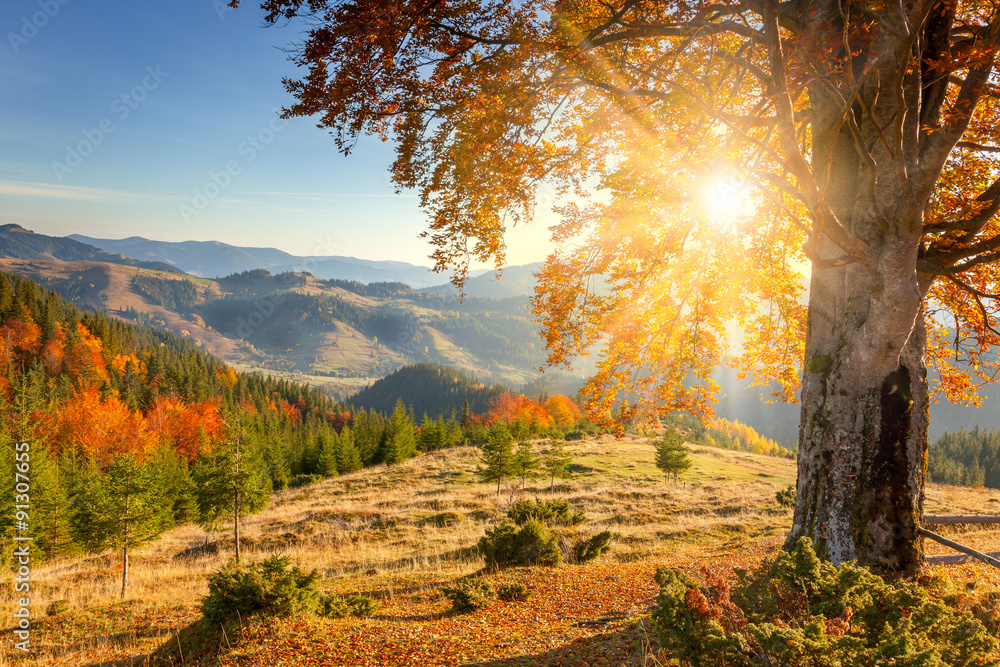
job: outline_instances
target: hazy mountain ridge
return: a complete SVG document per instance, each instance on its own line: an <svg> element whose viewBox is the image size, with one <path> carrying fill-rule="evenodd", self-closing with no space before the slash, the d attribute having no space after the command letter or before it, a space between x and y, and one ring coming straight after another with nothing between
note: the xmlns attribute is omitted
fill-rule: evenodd
<svg viewBox="0 0 1000 667"><path fill-rule="evenodd" d="M53 237L35 233L16 224L0 225L0 257L29 260L92 261L135 266L156 270L179 272L177 268L170 264L157 261L141 261L127 255L118 253L109 253L91 244L66 237Z"/></svg>
<svg viewBox="0 0 1000 667"><path fill-rule="evenodd" d="M476 376L481 381L518 387L534 378L544 358L536 324L531 321L526 298L502 299L451 298L418 292L401 283L365 283L322 279L304 273L273 274L257 269L214 280L106 263L0 258L0 268L28 277L81 306L104 310L114 317L131 322L151 325L197 341L200 346L239 368L268 371L326 387L341 398L402 367L419 362L443 364Z"/></svg>
<svg viewBox="0 0 1000 667"><path fill-rule="evenodd" d="M96 238L73 234L69 238L92 245L107 252L116 252L149 261L161 261L180 268L186 272L203 277L216 278L254 269L266 269L273 273L306 271L319 278L328 279L356 280L362 282L405 282L415 287L429 287L443 282L443 278L426 267L395 261L379 261L340 256L296 256L274 248L240 247L216 241L165 242L136 237L117 240Z"/></svg>
<svg viewBox="0 0 1000 667"><path fill-rule="evenodd" d="M345 256L297 256L274 248L240 247L216 241L163 242L136 236L120 239L102 239L73 233L66 238L90 245L108 253L118 253L147 262L161 262L200 277L217 278L255 269L265 269L275 274L287 272L307 272L318 278L356 281L364 283L383 282L403 282L415 288L445 296L458 296L459 292L450 284L448 275L436 273L428 267L392 260L369 260ZM541 262L522 266L505 267L498 281L495 270L472 270L464 291L466 296L490 298L531 295L534 282L533 272L540 268Z"/></svg>

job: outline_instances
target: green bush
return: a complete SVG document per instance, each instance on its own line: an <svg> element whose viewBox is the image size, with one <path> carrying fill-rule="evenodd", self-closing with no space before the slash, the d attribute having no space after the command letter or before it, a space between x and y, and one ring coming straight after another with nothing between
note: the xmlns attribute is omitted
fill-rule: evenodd
<svg viewBox="0 0 1000 667"><path fill-rule="evenodd" d="M586 435L585 431L579 430L573 430L566 433L565 438L566 441L576 441L585 439Z"/></svg>
<svg viewBox="0 0 1000 667"><path fill-rule="evenodd" d="M478 546L485 559L487 568L535 565L556 566L562 562L562 553L559 547L558 540L545 525L534 519L529 519L518 529L506 523L492 529L488 529L485 536L480 539Z"/></svg>
<svg viewBox="0 0 1000 667"><path fill-rule="evenodd" d="M595 559L604 553L610 550L610 542L613 536L610 531L604 531L595 535L588 539L583 539L577 542L573 547L573 554L577 563L584 563Z"/></svg>
<svg viewBox="0 0 1000 667"><path fill-rule="evenodd" d="M497 595L492 585L488 580L480 579L465 579L450 587L442 587L441 591L452 603L452 610L459 613L468 613L488 606L496 599Z"/></svg>
<svg viewBox="0 0 1000 667"><path fill-rule="evenodd" d="M317 614L331 618L342 618L348 616L368 617L378 612L378 604L370 597L362 595L349 595L345 596L335 595L325 595L320 599Z"/></svg>
<svg viewBox="0 0 1000 667"><path fill-rule="evenodd" d="M533 520L550 525L557 525L574 526L584 522L586 518L583 511L574 510L565 499L557 499L542 501L537 499L533 501L527 500L518 501L507 511L507 517L517 525L524 525L528 520Z"/></svg>
<svg viewBox="0 0 1000 667"><path fill-rule="evenodd" d="M794 507L796 503L796 497L797 495L795 486L790 486L776 493L776 500L779 505L786 507Z"/></svg>
<svg viewBox="0 0 1000 667"><path fill-rule="evenodd" d="M507 601L524 601L530 598L530 592L523 584L517 583L504 583L497 587L497 595L500 600Z"/></svg>
<svg viewBox="0 0 1000 667"><path fill-rule="evenodd" d="M68 599L60 599L52 602L46 609L46 615L53 616L68 611L69 607Z"/></svg>
<svg viewBox="0 0 1000 667"><path fill-rule="evenodd" d="M238 612L244 617L257 613L290 614L315 611L319 605L320 593L317 587L318 574L314 571L306 574L297 567L289 568L289 558L280 556L275 556L247 567L229 566L209 576L208 584L209 594L202 602L202 611L206 619L213 624L221 623Z"/></svg>
<svg viewBox="0 0 1000 667"><path fill-rule="evenodd" d="M836 566L820 561L807 538L802 540L789 552L749 573L738 571L735 586L712 576L704 584L680 569L660 569L655 578L661 588L653 618L662 643L680 663L694 667L748 667L801 664L816 667L844 667L856 665L898 665L932 667L1000 664L996 655L998 643L971 613L950 607L919 584L906 581L886 581L869 570L847 563Z"/></svg>

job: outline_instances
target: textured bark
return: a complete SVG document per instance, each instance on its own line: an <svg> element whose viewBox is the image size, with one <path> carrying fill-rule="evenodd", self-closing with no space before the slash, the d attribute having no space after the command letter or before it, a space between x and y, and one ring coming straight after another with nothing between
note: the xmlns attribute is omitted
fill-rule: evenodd
<svg viewBox="0 0 1000 667"><path fill-rule="evenodd" d="M843 226L868 247L867 266L857 262L831 269L813 263L802 390L796 511L788 545L803 535L811 538L819 554L835 563L854 560L883 571L912 572L921 565L922 547L917 531L922 513L926 468L929 397L924 355L926 342L922 302L929 284L917 272L923 223L924 199L912 188L911 176L919 171L918 137L922 90L920 73L912 70L899 79L899 94L908 108L898 129L902 153L889 154L875 127L890 128L899 116L898 100L893 96L861 92L869 113L853 110L854 131L849 133L838 119L843 102L819 89L809 92L818 119L813 129L818 181L826 183L825 200ZM823 236L816 247L819 256L831 259L844 251ZM882 81L897 80L899 70L882 72ZM891 49L893 45L883 44L872 50Z"/></svg>
<svg viewBox="0 0 1000 667"><path fill-rule="evenodd" d="M804 377L796 512L789 543L801 536L810 536L820 554L836 563L852 560L886 571L910 572L918 568L922 558L922 546L917 532L923 508L927 450L928 387L923 357L925 338L920 320L900 353L897 367L864 373L839 370L849 365L833 351L831 366L816 361ZM859 335L845 326L834 330L846 338ZM821 356L814 342L811 360Z"/></svg>

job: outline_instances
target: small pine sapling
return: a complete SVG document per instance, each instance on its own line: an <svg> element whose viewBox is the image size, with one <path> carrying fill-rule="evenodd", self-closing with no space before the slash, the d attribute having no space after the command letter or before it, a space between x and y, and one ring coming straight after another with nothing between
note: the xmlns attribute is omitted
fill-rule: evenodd
<svg viewBox="0 0 1000 667"><path fill-rule="evenodd" d="M684 444L682 438L676 431L668 430L656 446L655 464L665 475L665 484L672 474L675 484L678 479L678 475L691 467L691 463L688 450Z"/></svg>

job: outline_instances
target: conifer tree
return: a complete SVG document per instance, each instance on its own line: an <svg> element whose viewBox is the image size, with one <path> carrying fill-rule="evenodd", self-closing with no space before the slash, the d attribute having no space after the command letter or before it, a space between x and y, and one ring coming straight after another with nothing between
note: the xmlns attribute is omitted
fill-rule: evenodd
<svg viewBox="0 0 1000 667"><path fill-rule="evenodd" d="M382 436L381 453L380 459L388 465L398 464L410 458L416 454L416 436L414 424L404 404L399 400L387 422Z"/></svg>
<svg viewBox="0 0 1000 667"><path fill-rule="evenodd" d="M318 455L317 472L325 477L333 477L340 473L338 461L341 445L339 436L332 429L329 431L320 431L316 436L316 446L318 449Z"/></svg>
<svg viewBox="0 0 1000 667"><path fill-rule="evenodd" d="M535 472L539 467L541 462L539 458L535 456L531 443L527 440L523 440L518 443L516 451L514 455L515 474L521 477L522 486L524 485L527 477L533 477Z"/></svg>
<svg viewBox="0 0 1000 667"><path fill-rule="evenodd" d="M123 566L121 598L126 600L131 551L157 539L164 530L163 514L166 510L161 497L161 492L150 465L143 463L132 453L121 453L112 460L103 474L95 464L91 468L82 488L75 496L72 526L76 540L93 553L109 548L121 550Z"/></svg>
<svg viewBox="0 0 1000 667"><path fill-rule="evenodd" d="M198 500L201 524L207 529L214 529L222 519L232 519L236 563L241 559L241 545L240 526L242 517L258 512L265 507L270 496L272 488L265 463L257 446L246 440L239 421L229 437L221 443L217 451L201 460L195 470L194 476L198 489Z"/></svg>
<svg viewBox="0 0 1000 667"><path fill-rule="evenodd" d="M464 428L468 427L471 416L471 410L469 400L465 399L462 409L461 414L461 426Z"/></svg>
<svg viewBox="0 0 1000 667"><path fill-rule="evenodd" d="M425 411L420 424L419 443L419 449L424 452L432 451L437 448L437 442L439 438L436 423L431 420Z"/></svg>
<svg viewBox="0 0 1000 667"><path fill-rule="evenodd" d="M185 458L177 454L167 441L157 450L151 462L152 469L158 480L162 495L162 501L167 508L164 518L166 528L187 523L195 523L199 520L198 497L198 489Z"/></svg>
<svg viewBox="0 0 1000 667"><path fill-rule="evenodd" d="M71 526L70 505L70 498L73 481L77 474L74 465L63 465L47 445L39 443L32 447L31 458L31 534L35 539L34 544L49 558L57 557L72 552L74 548Z"/></svg>
<svg viewBox="0 0 1000 667"><path fill-rule="evenodd" d="M665 482L672 474L676 484L679 474L687 470L691 465L687 447L684 445L682 437L675 431L668 429L656 447L655 463L658 468L665 473Z"/></svg>
<svg viewBox="0 0 1000 667"><path fill-rule="evenodd" d="M374 461L379 452L379 446L382 440L384 425L384 416L374 410L367 411L363 408L356 411L354 423L354 444L362 459L364 465L368 465Z"/></svg>
<svg viewBox="0 0 1000 667"><path fill-rule="evenodd" d="M490 428L487 440L482 451L482 466L477 472L483 482L497 481L497 492L499 496L501 482L515 474L516 468L513 445L513 438L506 425L501 422L497 422Z"/></svg>
<svg viewBox="0 0 1000 667"><path fill-rule="evenodd" d="M343 474L360 470L364 467L364 463L360 454L355 445L354 431L351 427L345 426L339 436L339 445L337 463L339 471Z"/></svg>
<svg viewBox="0 0 1000 667"><path fill-rule="evenodd" d="M555 478L566 479L569 475L567 467L572 462L572 458L565 450L565 442L556 438L552 438L549 447L543 454L542 463L542 467L550 477L550 488L554 488L554 482Z"/></svg>

